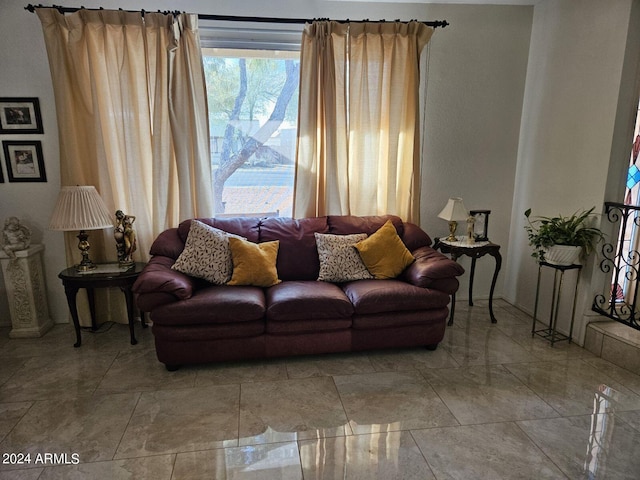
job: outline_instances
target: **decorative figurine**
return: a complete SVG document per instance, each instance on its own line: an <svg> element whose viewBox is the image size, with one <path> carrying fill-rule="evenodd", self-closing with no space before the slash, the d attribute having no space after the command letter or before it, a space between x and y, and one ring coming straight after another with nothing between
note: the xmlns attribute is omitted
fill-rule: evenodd
<svg viewBox="0 0 640 480"><path fill-rule="evenodd" d="M3 234L3 239L4 243L3 250L10 258L15 259L16 255L15 252L28 249L30 245L31 235L31 231L26 226L22 225L17 217L10 217L5 220Z"/></svg>
<svg viewBox="0 0 640 480"><path fill-rule="evenodd" d="M119 264L124 267L131 266L135 263L133 259L133 254L137 248L136 234L132 226L136 218L135 216L127 215L120 210L116 211L116 224L114 230L114 236L116 243L117 253Z"/></svg>
<svg viewBox="0 0 640 480"><path fill-rule="evenodd" d="M467 217L467 243L470 244L474 244L475 242L474 226L475 222L475 216L471 215Z"/></svg>

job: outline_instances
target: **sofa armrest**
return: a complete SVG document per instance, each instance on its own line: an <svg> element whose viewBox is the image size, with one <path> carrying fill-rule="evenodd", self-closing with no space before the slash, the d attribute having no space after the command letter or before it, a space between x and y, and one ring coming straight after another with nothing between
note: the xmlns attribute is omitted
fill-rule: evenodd
<svg viewBox="0 0 640 480"><path fill-rule="evenodd" d="M420 287L436 289L452 295L458 288L459 284L456 278L464 273L464 268L456 262L430 247L425 246L419 248L412 252L415 260L402 274L402 279L412 284Z"/></svg>
<svg viewBox="0 0 640 480"><path fill-rule="evenodd" d="M170 268L176 260L168 257L157 255L152 257L138 277L132 288L135 295L156 294L169 294L174 296L178 300L185 300L191 297L195 287L196 279Z"/></svg>

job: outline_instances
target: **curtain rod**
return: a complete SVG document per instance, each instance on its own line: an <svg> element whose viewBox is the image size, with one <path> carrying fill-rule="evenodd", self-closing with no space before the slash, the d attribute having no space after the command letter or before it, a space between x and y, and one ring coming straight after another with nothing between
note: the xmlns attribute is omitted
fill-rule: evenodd
<svg viewBox="0 0 640 480"><path fill-rule="evenodd" d="M363 20L334 20L327 18L308 19L294 18L269 17L236 16L226 15L198 14L198 18L204 20L209 20L239 22L270 23L299 24L310 23L317 20L334 21L340 23L361 23L366 22L381 23L387 20L371 21L367 19ZM34 5L30 4L23 8L29 12L34 13L36 8L53 8L57 10L62 14L75 12L83 9L88 10L103 10L103 8L88 9L84 7L71 7ZM420 21L418 22L435 28L448 26L450 24L445 20L439 20L437 21ZM177 15L182 12L178 11L157 11L160 13ZM139 10L144 16L145 10ZM128 13L133 11L126 10ZM397 23L401 20L395 20Z"/></svg>

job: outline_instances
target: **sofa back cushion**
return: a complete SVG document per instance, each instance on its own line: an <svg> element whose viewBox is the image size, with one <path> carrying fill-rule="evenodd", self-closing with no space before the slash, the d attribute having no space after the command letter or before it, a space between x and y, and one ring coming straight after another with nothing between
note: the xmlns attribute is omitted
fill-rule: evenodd
<svg viewBox="0 0 640 480"><path fill-rule="evenodd" d="M314 233L328 233L327 217L318 217L299 219L294 219L283 217L274 217L263 219L260 228L260 242L279 240L279 248L277 260L277 267L278 275L281 280L314 280L318 278L320 266Z"/></svg>
<svg viewBox="0 0 640 480"><path fill-rule="evenodd" d="M224 218L197 218L200 222L236 235L241 236L254 243L279 240L277 263L278 276L282 280L316 280L320 272L320 265L315 238L315 233L342 235L361 233L373 234L390 219L409 251L431 244L429 236L417 226L410 224L404 224L401 218L393 215L377 216L355 216L345 215L294 219L283 217L264 218L246 217ZM181 222L178 228L171 228L160 234L151 247L150 255L161 255L177 260L184 248L191 224L191 219Z"/></svg>
<svg viewBox="0 0 640 480"><path fill-rule="evenodd" d="M197 220L205 224L230 233L243 237L252 242L257 243L259 240L259 232L261 219L253 217L236 217L232 218L197 218ZM178 234L184 244L189 234L191 223L191 218L180 223L178 227Z"/></svg>
<svg viewBox="0 0 640 480"><path fill-rule="evenodd" d="M373 216L355 216L347 215L345 216L331 216L327 217L327 222L329 226L329 233L333 234L342 235L360 233L365 233L369 235L373 234L385 224L390 219L400 237L404 235L404 225L402 219L396 215Z"/></svg>

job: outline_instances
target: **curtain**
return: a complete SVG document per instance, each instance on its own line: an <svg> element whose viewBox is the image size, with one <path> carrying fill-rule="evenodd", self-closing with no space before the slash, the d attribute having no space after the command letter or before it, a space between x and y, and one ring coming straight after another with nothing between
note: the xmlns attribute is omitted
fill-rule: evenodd
<svg viewBox="0 0 640 480"><path fill-rule="evenodd" d="M419 112L420 54L434 31L420 22L399 23L362 23L344 24L328 21L320 21L304 26L301 48L301 76L298 127L297 164L294 197L294 216L301 217L335 214L370 215L395 214L410 222L419 222L420 147Z"/></svg>
<svg viewBox="0 0 640 480"><path fill-rule="evenodd" d="M136 217L134 226L138 241L137 259L147 261L150 244L160 232L184 219L199 216L212 216L212 188L210 168L208 123L205 82L199 43L197 15L188 14L173 15L102 10L83 10L65 16L53 8L36 8L42 24L54 88L59 133L61 185L94 185L112 211L121 210ZM115 241L105 240L106 248L92 248L92 256L99 260L116 259ZM68 263L77 255L76 241L69 234L67 245ZM105 230L105 237L114 233Z"/></svg>

